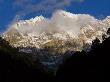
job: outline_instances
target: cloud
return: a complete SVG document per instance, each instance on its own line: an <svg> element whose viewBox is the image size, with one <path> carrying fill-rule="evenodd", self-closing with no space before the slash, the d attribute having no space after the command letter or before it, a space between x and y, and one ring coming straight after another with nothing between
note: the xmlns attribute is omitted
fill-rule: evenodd
<svg viewBox="0 0 110 82"><path fill-rule="evenodd" d="M46 12L47 13L52 12L58 9L62 9L67 6L71 5L72 2L83 2L83 0L42 0L39 2L38 2L34 0L15 0L15 1L13 5L15 9L16 6L21 8L21 9L17 14L21 16L22 17L27 15L31 13L40 12L41 11L45 13Z"/></svg>
<svg viewBox="0 0 110 82"><path fill-rule="evenodd" d="M24 21L23 23L23 21L18 24L20 25L16 27L16 28L18 32L23 34L30 33L39 33L37 34L44 32L51 33L60 32L64 32L69 33L72 37L73 35L73 37L78 35L80 33L80 29L81 27L90 23L96 23L97 20L93 17L89 15L85 14L74 14L61 10L57 10L57 11L53 13L52 17L50 19L42 17L43 16L37 17L26 22ZM33 23L36 21L37 21L37 23ZM13 28L13 25L12 26Z"/></svg>

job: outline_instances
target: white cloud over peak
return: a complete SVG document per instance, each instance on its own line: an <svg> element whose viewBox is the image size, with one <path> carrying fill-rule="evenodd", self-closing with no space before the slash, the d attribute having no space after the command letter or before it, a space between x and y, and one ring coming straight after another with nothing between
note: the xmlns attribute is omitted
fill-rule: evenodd
<svg viewBox="0 0 110 82"><path fill-rule="evenodd" d="M98 20L93 17L89 15L85 14L74 14L61 10L57 10L57 11L53 13L52 17L49 19L50 18L46 18L42 16L36 17L33 19L21 21L9 27L15 27L18 31L19 32L24 34L27 33L39 33L37 34L44 32L50 33L57 32L65 32L71 34L73 36L77 36L80 32L81 27L85 26L90 23L94 24L94 23Z"/></svg>
<svg viewBox="0 0 110 82"><path fill-rule="evenodd" d="M90 15L86 14L75 14L71 13L61 10L56 10L58 11L54 12L51 18L46 18L42 16L36 16L36 17L29 20L22 20L11 25L9 29L4 33L3 32L4 39L5 37L7 41L13 42L13 39L17 39L15 43L12 43L13 46L17 47L21 46L25 47L32 46L39 48L41 47L38 45L42 45L56 39L58 40L69 41L74 41L72 42L73 44L75 40L75 44L78 46L72 49L77 49L77 47L79 47L78 50L82 50L82 49L85 44L89 44L91 45L93 40L97 38L96 37L101 41L103 41L102 35L105 34L107 38L110 35L107 35L107 31L110 26L110 17L107 17L107 18L103 20L99 20Z"/></svg>

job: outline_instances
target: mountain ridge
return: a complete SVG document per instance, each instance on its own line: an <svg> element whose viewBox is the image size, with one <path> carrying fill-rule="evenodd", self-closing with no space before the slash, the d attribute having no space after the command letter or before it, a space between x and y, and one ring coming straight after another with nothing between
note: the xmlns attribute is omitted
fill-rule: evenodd
<svg viewBox="0 0 110 82"><path fill-rule="evenodd" d="M60 10L60 11L55 12L51 18L49 19L42 16L38 17L38 16L33 19L21 21L13 24L2 36L5 40L9 42L10 45L14 47L19 48L19 52L30 53L31 53L34 59L36 59L36 57L39 57L40 62L46 66L48 68L54 70L56 70L59 65L60 65L63 60L65 55L61 55L62 53L66 53L68 51L74 51L74 52L83 50L88 51L91 49L92 41L96 39L97 37L102 43L103 39L102 36L105 35L105 37L109 37L109 35L107 35L107 31L110 26L110 19L109 15L106 19L102 20L98 20L93 17L89 15L83 14L74 14L64 11ZM40 52L39 50L40 48ZM71 56L70 54L69 56ZM59 62L60 60L61 62Z"/></svg>

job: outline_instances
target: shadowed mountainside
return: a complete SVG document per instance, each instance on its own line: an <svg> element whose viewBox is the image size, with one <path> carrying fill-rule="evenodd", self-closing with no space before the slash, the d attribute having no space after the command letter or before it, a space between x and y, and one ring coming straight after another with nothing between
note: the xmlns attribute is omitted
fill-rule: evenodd
<svg viewBox="0 0 110 82"><path fill-rule="evenodd" d="M18 49L11 47L8 42L1 38L0 39L0 82L28 82L26 81L32 82L47 81L52 80L53 76L49 76L51 75L45 73L43 68L41 64L40 65L39 61L34 61L33 63L33 59L32 61L31 57L27 57L29 56L29 54L27 55L24 53L20 53L19 54Z"/></svg>
<svg viewBox="0 0 110 82"><path fill-rule="evenodd" d="M35 62L36 61L31 60L31 57L29 57L22 54L26 54L24 53L19 53L18 50L10 46L9 46L8 42L7 42L1 38L0 39L0 82L23 82L30 81L28 82L49 81L67 81L82 82L82 81L89 82L108 81L109 79L109 77L108 77L110 66L109 68L110 62L109 56L110 52L109 53L110 47L110 36L109 38L105 38L105 39L101 44L100 41L97 39L93 41L93 42L91 51L87 52L83 51L74 53L72 54L72 52L66 53L64 54L68 54L70 53L73 55L69 58L67 58L61 66L60 64L60 66L57 72L56 71L56 76L54 76L50 74L45 72L42 66L39 62L39 60ZM109 35L109 32L108 33Z"/></svg>
<svg viewBox="0 0 110 82"><path fill-rule="evenodd" d="M100 44L98 39L94 40L93 43L92 48L90 52L80 51L82 52L76 52L76 53L72 55L72 57L66 60L63 65L62 64L57 72L57 76L56 74L57 81L63 81L68 80L66 81L82 82L82 81L87 82L92 82L107 81L105 82L109 81L110 66L109 68L110 62L109 64L110 60L110 37L109 37Z"/></svg>

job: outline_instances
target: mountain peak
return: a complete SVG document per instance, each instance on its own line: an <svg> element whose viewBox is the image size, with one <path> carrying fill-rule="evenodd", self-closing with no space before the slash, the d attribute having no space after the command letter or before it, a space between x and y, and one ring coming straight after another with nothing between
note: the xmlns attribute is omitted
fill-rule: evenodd
<svg viewBox="0 0 110 82"><path fill-rule="evenodd" d="M27 41L27 44L25 46L29 44L32 43L34 47L37 47L33 44L36 42L36 45L40 43L37 43L41 41L40 45L44 45L42 43L43 40L44 42L44 43L55 39L64 40L72 39L70 40L76 39L80 39L80 36L82 36L84 41L86 41L83 43L89 42L91 43L94 38L95 40L95 37L99 37L99 39L101 39L101 35L105 33L110 25L109 21L109 16L104 20L100 21L89 15L85 14L72 14L72 13L61 10L57 10L50 19L46 18L42 16L37 16L34 18L29 19L31 20L22 20L12 25L11 26L4 34L4 36L7 40L11 41L11 45L16 45L16 48L18 44L23 45L23 43L22 41L28 40L29 41L29 43ZM15 42L13 42L13 39L17 39ZM28 39L33 39L31 40ZM20 38L18 39L16 38ZM21 42L22 42L21 44L20 43Z"/></svg>
<svg viewBox="0 0 110 82"><path fill-rule="evenodd" d="M7 41L14 47L18 47L20 52L31 53L33 57L34 56L39 57L40 61L47 66L50 65L49 67L54 69L53 67L60 64L59 61L60 58L61 60L63 56L61 54L66 52L69 51L77 51L86 50L86 51L90 49L92 44L92 41L96 39L97 37L102 43L103 39L102 36L103 34L107 36L108 36L106 33L110 25L109 17L105 18L107 19L101 20L95 19L94 17L86 14L72 14L72 13L61 10L57 11L56 11L50 19L42 16L38 16L29 20L23 20L11 25L9 29L3 34L3 38ZM38 52L38 50L41 50L41 52ZM55 63L56 62L58 63Z"/></svg>

